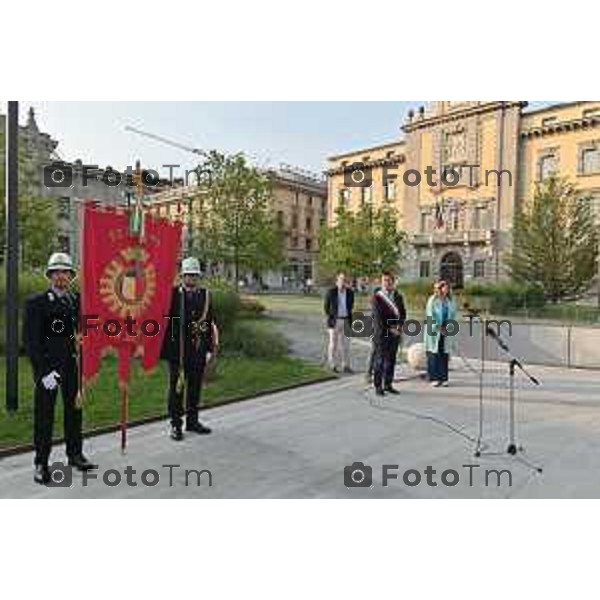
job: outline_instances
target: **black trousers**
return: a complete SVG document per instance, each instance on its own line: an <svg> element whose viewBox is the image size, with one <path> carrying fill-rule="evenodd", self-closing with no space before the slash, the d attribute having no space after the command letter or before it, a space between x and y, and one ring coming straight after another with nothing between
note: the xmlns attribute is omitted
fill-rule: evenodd
<svg viewBox="0 0 600 600"><path fill-rule="evenodd" d="M200 403L203 379L206 362L206 353L200 353L185 361L184 370L187 391L185 412L186 418L186 427L198 423L198 411ZM169 379L168 402L168 410L171 424L176 427L181 427L184 413L183 398L183 392L177 394L177 383L180 371L179 363L175 362L169 362Z"/></svg>
<svg viewBox="0 0 600 600"><path fill-rule="evenodd" d="M366 368L368 376L372 376L374 371L375 361L376 349L375 344L373 340L371 340L371 345L369 349L369 353L367 359Z"/></svg>
<svg viewBox="0 0 600 600"><path fill-rule="evenodd" d="M55 406L59 388L60 388L62 396L64 409L64 435L66 443L66 452L69 459L82 453L82 410L75 405L79 382L77 364L73 361L66 365L64 369L57 371L60 375L59 386L53 390L46 390L40 380L36 382L34 394L34 435L35 465L47 465L51 451L53 431Z"/></svg>
<svg viewBox="0 0 600 600"><path fill-rule="evenodd" d="M449 360L449 356L445 351L445 336L441 334L439 339L437 353L429 352L427 353L428 365L428 373L430 381L436 381L443 382L448 381Z"/></svg>
<svg viewBox="0 0 600 600"><path fill-rule="evenodd" d="M397 353L401 336L395 336L391 335L375 341L374 374L374 384L376 388L391 386L393 382Z"/></svg>

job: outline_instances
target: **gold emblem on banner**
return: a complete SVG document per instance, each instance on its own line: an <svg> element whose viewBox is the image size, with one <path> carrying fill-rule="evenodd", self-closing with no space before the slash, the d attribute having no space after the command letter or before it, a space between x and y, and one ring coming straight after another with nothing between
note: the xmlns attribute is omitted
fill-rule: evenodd
<svg viewBox="0 0 600 600"><path fill-rule="evenodd" d="M156 292L156 271L154 265L149 260L149 254L141 247L129 247L119 252L116 258L108 263L100 280L100 293L103 301L113 314L123 319L130 315L135 318L142 314L152 302Z"/></svg>

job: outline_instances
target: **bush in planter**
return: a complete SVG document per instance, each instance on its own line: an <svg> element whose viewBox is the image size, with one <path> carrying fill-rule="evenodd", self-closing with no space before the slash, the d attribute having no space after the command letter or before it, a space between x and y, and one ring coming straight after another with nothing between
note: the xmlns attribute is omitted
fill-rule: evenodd
<svg viewBox="0 0 600 600"><path fill-rule="evenodd" d="M471 304L497 314L526 309L533 309L542 307L545 303L543 290L537 286L507 281L498 283L470 283L465 287L464 294L466 300Z"/></svg>
<svg viewBox="0 0 600 600"><path fill-rule="evenodd" d="M241 308L241 302L239 297L235 292L221 289L211 290L213 310L217 324L223 333L233 329ZM19 308L19 341L21 346L22 318L26 299L31 295L45 291L48 287L48 281L43 273L20 273L19 278L18 302ZM5 354L5 338L6 334L5 321L6 293L6 282L3 275L0 279L0 354ZM79 290L79 279L75 279L71 289Z"/></svg>
<svg viewBox="0 0 600 600"><path fill-rule="evenodd" d="M288 351L288 344L277 332L271 331L259 322L240 320L234 329L230 330L227 336L223 337L223 352L230 355L239 355L250 358L256 358L267 359L280 358L286 355Z"/></svg>

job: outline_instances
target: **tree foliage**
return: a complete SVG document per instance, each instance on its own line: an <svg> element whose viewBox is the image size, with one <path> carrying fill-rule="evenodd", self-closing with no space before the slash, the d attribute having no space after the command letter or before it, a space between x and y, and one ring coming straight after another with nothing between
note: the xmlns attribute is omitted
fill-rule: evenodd
<svg viewBox="0 0 600 600"><path fill-rule="evenodd" d="M33 180L34 169L32 163L32 158L28 155L25 144L19 144L19 189L18 212L19 246L21 267L34 268L42 266L46 263L49 251L54 245L57 233L55 205L51 199L42 198L35 192L37 188ZM5 190L6 178L4 152L0 152L0 260L6 256L6 213ZM4 151L5 143L4 131L0 131L0 146Z"/></svg>
<svg viewBox="0 0 600 600"><path fill-rule="evenodd" d="M320 241L319 272L324 275L331 275L341 270L359 277L372 277L387 269L395 270L401 258L406 235L398 227L398 216L396 211L388 202L379 207L374 207L371 203L363 202L356 212L349 211L342 205L337 209L335 223L332 227L322 226L320 233Z"/></svg>
<svg viewBox="0 0 600 600"><path fill-rule="evenodd" d="M259 271L276 268L283 263L283 235L275 222L269 209L272 197L271 182L265 174L248 164L243 154L225 155L213 150L207 156L201 167L202 171L210 174L209 182L199 208L200 221L194 240L194 247L203 260L223 263L234 268L236 286L242 270Z"/></svg>
<svg viewBox="0 0 600 600"><path fill-rule="evenodd" d="M543 290L546 298L553 302L563 299L575 299L587 290L597 272L598 236L594 210L590 200L565 178L552 176L537 185L532 199L519 209L516 214L512 254L506 259L514 280L536 284Z"/></svg>

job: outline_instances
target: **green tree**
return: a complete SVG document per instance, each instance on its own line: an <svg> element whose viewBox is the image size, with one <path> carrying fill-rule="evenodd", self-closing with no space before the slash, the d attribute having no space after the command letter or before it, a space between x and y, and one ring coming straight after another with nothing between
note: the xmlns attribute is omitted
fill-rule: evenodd
<svg viewBox="0 0 600 600"><path fill-rule="evenodd" d="M36 170L31 157L28 153L24 144L19 144L19 188L18 219L20 251L21 266L29 268L39 267L45 264L49 249L53 247L57 232L54 202L50 199L38 197L34 180ZM6 218L5 187L6 178L4 149L5 145L5 132L0 130L0 146L2 150L0 154L0 259L6 255Z"/></svg>
<svg viewBox="0 0 600 600"><path fill-rule="evenodd" d="M203 259L230 265L234 270L235 284L237 289L240 273L244 270L259 272L280 266L284 262L283 235L270 214L269 207L272 197L271 182L265 174L248 164L243 154L225 155L213 150L208 153L204 162L200 166L203 172L210 172L210 181L200 209L200 223L195 235L195 246Z"/></svg>
<svg viewBox="0 0 600 600"><path fill-rule="evenodd" d="M363 202L356 212L347 211L342 205L336 212L336 222L332 227L322 226L320 233L319 271L326 276L341 271L345 271L356 276L373 277L383 270L396 268L401 258L405 240L405 233L398 229L398 216L396 211L388 202L376 208L371 203Z"/></svg>
<svg viewBox="0 0 600 600"><path fill-rule="evenodd" d="M512 252L506 260L514 280L539 286L548 300L556 302L562 299L575 299L588 289L597 271L598 237L594 211L590 200L565 178L552 176L537 185L532 199L516 212Z"/></svg>

